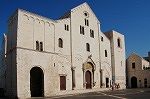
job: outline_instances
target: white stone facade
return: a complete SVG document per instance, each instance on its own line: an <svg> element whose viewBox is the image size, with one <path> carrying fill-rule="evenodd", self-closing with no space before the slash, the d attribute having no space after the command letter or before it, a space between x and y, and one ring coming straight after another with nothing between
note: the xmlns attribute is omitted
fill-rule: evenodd
<svg viewBox="0 0 150 99"><path fill-rule="evenodd" d="M137 88L150 87L150 65L149 61L146 60L140 56L134 53L132 54L128 57L126 61L127 62L126 66L127 64L127 83L129 88Z"/></svg>
<svg viewBox="0 0 150 99"><path fill-rule="evenodd" d="M91 90L97 88L106 87L110 87L112 83L119 83L121 88L125 88L126 83L125 72L125 44L123 35L115 31L111 31L104 33L101 32L100 27L100 23L95 15L87 3L84 3L74 8L68 13L62 17L58 20L52 20L20 9L9 19L8 32L7 34L8 38L7 58L6 81L6 88L8 96L15 96L21 98L27 98L33 96L32 91L34 95L34 91L33 85L36 78L36 76L31 77L33 69L37 68L43 72L43 77L42 74L38 77L40 78L42 87L38 90L42 90L42 96L49 96L54 95L58 92L65 90L74 90L87 89L91 88ZM37 50L37 41L42 43L42 51ZM59 45L59 38L61 38L63 45ZM84 27L84 31L80 28Z"/></svg>

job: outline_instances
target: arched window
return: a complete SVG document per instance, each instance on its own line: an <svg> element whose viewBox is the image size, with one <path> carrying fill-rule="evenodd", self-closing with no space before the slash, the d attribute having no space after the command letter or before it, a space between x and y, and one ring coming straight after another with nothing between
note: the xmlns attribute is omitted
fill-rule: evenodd
<svg viewBox="0 0 150 99"><path fill-rule="evenodd" d="M80 34L83 34L84 36L84 26L81 26L80 24Z"/></svg>
<svg viewBox="0 0 150 99"><path fill-rule="evenodd" d="M90 47L89 43L86 43L86 50L90 52Z"/></svg>
<svg viewBox="0 0 150 99"><path fill-rule="evenodd" d="M117 40L118 47L121 47L121 41L119 37Z"/></svg>
<svg viewBox="0 0 150 99"><path fill-rule="evenodd" d="M43 42L40 42L40 51L43 51Z"/></svg>
<svg viewBox="0 0 150 99"><path fill-rule="evenodd" d="M39 41L36 41L36 50L39 50Z"/></svg>
<svg viewBox="0 0 150 99"><path fill-rule="evenodd" d="M94 30L90 29L90 37L94 38Z"/></svg>
<svg viewBox="0 0 150 99"><path fill-rule="evenodd" d="M57 45L61 48L63 48L63 41L60 37L58 40L58 41L59 44Z"/></svg>
<svg viewBox="0 0 150 99"><path fill-rule="evenodd" d="M101 35L101 41L103 41L103 37Z"/></svg>
<svg viewBox="0 0 150 99"><path fill-rule="evenodd" d="M105 57L107 57L107 50L105 50Z"/></svg>

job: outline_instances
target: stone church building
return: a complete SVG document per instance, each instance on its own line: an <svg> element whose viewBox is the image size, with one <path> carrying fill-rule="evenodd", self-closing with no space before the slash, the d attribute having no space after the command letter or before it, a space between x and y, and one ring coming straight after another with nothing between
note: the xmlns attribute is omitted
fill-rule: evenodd
<svg viewBox="0 0 150 99"><path fill-rule="evenodd" d="M108 88L114 83L119 83L121 89L125 88L126 83L125 64L125 46L124 35L121 34L113 30L103 33L100 28L101 23L96 16L87 3L84 3L72 9L67 13L61 17L57 20L53 20L30 12L20 9L19 9L10 17L8 22L7 43L7 47L5 47L7 51L6 56L6 78L4 87L8 96L14 96L19 98L40 97L55 95L58 92L68 90L80 90L104 88L104 87Z"/></svg>
<svg viewBox="0 0 150 99"><path fill-rule="evenodd" d="M150 52L148 52L148 57L142 57L135 53L132 53L126 60L126 65L127 69L125 70L127 70L126 75L127 73L127 84L128 88L150 88Z"/></svg>

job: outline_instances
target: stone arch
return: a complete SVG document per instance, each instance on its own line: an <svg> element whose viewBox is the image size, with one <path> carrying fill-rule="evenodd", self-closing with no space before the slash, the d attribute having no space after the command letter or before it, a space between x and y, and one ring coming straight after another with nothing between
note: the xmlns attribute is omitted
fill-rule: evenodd
<svg viewBox="0 0 150 99"><path fill-rule="evenodd" d="M23 15L24 19L25 20L29 20L29 16L25 14Z"/></svg>
<svg viewBox="0 0 150 99"><path fill-rule="evenodd" d="M90 62L88 62L84 64L84 69L87 70L91 69L94 70L94 65Z"/></svg>
<svg viewBox="0 0 150 99"><path fill-rule="evenodd" d="M34 17L30 16L29 19L33 20L33 23L35 21Z"/></svg>
<svg viewBox="0 0 150 99"><path fill-rule="evenodd" d="M35 20L35 23L40 23L40 21L37 17Z"/></svg>
<svg viewBox="0 0 150 99"><path fill-rule="evenodd" d="M94 76L94 70L95 72L94 66L91 62L87 62L83 64L83 69L82 67L83 71L83 80L84 84L83 82L83 87L87 89L91 89L94 85L95 87ZM88 75L90 78L87 78ZM89 82L89 80L90 80L90 81ZM88 81L88 82L87 83L87 81Z"/></svg>
<svg viewBox="0 0 150 99"><path fill-rule="evenodd" d="M39 21L43 24L44 24L46 23L42 20Z"/></svg>
<svg viewBox="0 0 150 99"><path fill-rule="evenodd" d="M32 69L31 67L30 74L30 87L31 97L43 97L44 95L44 74L43 70L39 67L33 67Z"/></svg>
<svg viewBox="0 0 150 99"><path fill-rule="evenodd" d="M86 61L88 62L83 63L82 68L83 70L92 69L94 72L96 70L96 66L94 62L90 59L91 60Z"/></svg>

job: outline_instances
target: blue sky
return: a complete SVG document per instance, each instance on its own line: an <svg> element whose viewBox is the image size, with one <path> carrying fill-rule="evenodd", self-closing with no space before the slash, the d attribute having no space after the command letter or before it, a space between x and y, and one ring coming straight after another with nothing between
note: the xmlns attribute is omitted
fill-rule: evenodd
<svg viewBox="0 0 150 99"><path fill-rule="evenodd" d="M91 7L94 12L101 23L101 30L104 32L113 29L125 35L126 41L126 55L128 56L130 53L135 52L140 55L143 56L147 56L147 52L150 51L150 0L0 0L0 39L2 38L2 34L6 32L7 32L7 21L10 15L18 8L24 9L34 13L53 19L57 19L66 12L68 12L71 8L75 7L84 2L87 2Z"/></svg>

